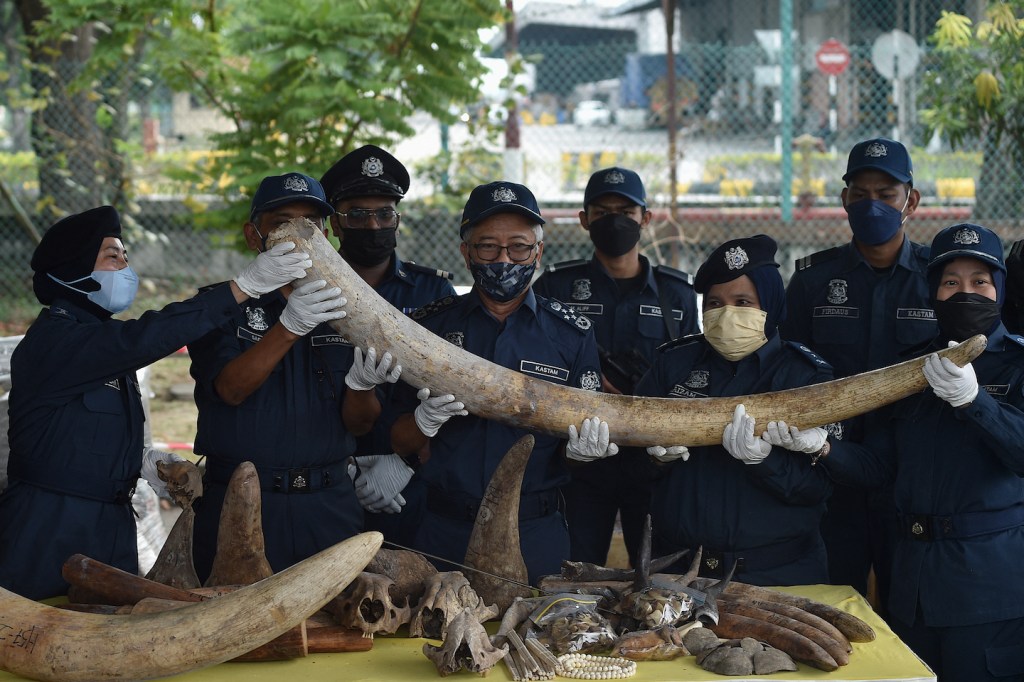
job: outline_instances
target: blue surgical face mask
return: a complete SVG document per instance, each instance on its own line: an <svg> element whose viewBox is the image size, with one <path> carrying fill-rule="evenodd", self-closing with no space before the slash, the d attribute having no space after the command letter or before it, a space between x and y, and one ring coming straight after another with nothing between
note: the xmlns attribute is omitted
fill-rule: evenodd
<svg viewBox="0 0 1024 682"><path fill-rule="evenodd" d="M69 282L65 282L49 274L48 277L72 290L85 295L88 300L100 307L114 314L122 312L130 307L136 295L138 286L138 277L129 265L119 270L112 271L106 270L94 271L88 276ZM100 284L100 290L87 292L71 285L87 280L92 279Z"/></svg>
<svg viewBox="0 0 1024 682"><path fill-rule="evenodd" d="M536 267L536 258L530 264L501 262L482 263L470 262L470 269L475 282L490 298L500 302L508 302L519 296L529 286Z"/></svg>
<svg viewBox="0 0 1024 682"><path fill-rule="evenodd" d="M861 243L872 246L882 244L892 239L897 233L905 220L903 212L909 200L909 194L902 210L896 209L884 202L870 199L863 199L847 206L848 220L855 239Z"/></svg>

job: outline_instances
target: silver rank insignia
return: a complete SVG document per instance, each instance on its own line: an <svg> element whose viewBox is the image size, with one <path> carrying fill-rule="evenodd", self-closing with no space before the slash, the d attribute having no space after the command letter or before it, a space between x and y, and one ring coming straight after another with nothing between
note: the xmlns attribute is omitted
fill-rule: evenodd
<svg viewBox="0 0 1024 682"><path fill-rule="evenodd" d="M750 262L747 254L743 248L739 246L737 246L727 250L724 257L725 263L730 270L739 270Z"/></svg>
<svg viewBox="0 0 1024 682"><path fill-rule="evenodd" d="M580 301L584 301L590 299L592 295L590 279L578 279L573 282L572 296L573 300Z"/></svg>
<svg viewBox="0 0 1024 682"><path fill-rule="evenodd" d="M258 308L247 307L246 310L248 325L252 330L260 332L265 331L269 328L266 318L266 314L262 308Z"/></svg>
<svg viewBox="0 0 1024 682"><path fill-rule="evenodd" d="M592 326L592 321L587 317L583 315L579 315L575 320L575 323L578 328L582 330L589 330Z"/></svg>
<svg viewBox="0 0 1024 682"><path fill-rule="evenodd" d="M831 279L828 284L828 290L827 301L832 304L836 305L844 303L848 300L847 293L847 282L842 279Z"/></svg>
<svg viewBox="0 0 1024 682"><path fill-rule="evenodd" d="M600 377L597 372L593 370L586 371L580 376L579 383L580 388L584 390L597 391L600 386Z"/></svg>
<svg viewBox="0 0 1024 682"><path fill-rule="evenodd" d="M492 200L496 202L505 202L505 203L517 201L517 196L509 187L499 187L492 192Z"/></svg>
<svg viewBox="0 0 1024 682"><path fill-rule="evenodd" d="M296 192L309 192L309 185L303 177L296 175L289 175L284 182L284 189Z"/></svg>
<svg viewBox="0 0 1024 682"><path fill-rule="evenodd" d="M445 340L460 348L464 348L464 332L458 331L452 332L446 332L444 335Z"/></svg>
<svg viewBox="0 0 1024 682"><path fill-rule="evenodd" d="M979 234L975 230L965 227L957 231L954 236L953 240L953 244L968 245L980 244L981 242Z"/></svg>
<svg viewBox="0 0 1024 682"><path fill-rule="evenodd" d="M709 384L709 370L692 370L685 383L686 387L697 389L698 388L706 388Z"/></svg>
<svg viewBox="0 0 1024 682"><path fill-rule="evenodd" d="M384 172L384 166L382 160L372 156L364 160L361 166L361 170L362 174L368 177L375 178L381 176Z"/></svg>

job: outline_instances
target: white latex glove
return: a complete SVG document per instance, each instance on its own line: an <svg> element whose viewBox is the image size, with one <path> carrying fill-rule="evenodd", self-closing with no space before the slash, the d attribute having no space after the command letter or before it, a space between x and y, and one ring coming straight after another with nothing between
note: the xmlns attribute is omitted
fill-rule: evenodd
<svg viewBox="0 0 1024 682"><path fill-rule="evenodd" d="M453 416L467 416L468 412L462 402L457 402L452 394L431 397L430 389L424 388L417 393L417 397L421 402L414 412L415 423L421 432L428 437L433 437L444 423Z"/></svg>
<svg viewBox="0 0 1024 682"><path fill-rule="evenodd" d="M610 442L608 424L597 416L584 420L578 434L575 424L568 425L568 442L566 446L566 454L567 458L575 461L588 462L618 454L618 448L616 444Z"/></svg>
<svg viewBox="0 0 1024 682"><path fill-rule="evenodd" d="M279 319L282 325L291 332L299 336L304 336L321 323L344 318L346 313L342 308L347 302L337 287L326 288L326 280L315 280L299 287L290 293L286 306Z"/></svg>
<svg viewBox="0 0 1024 682"><path fill-rule="evenodd" d="M186 461L184 458L175 453L158 450L150 447L145 449L142 460L141 475L150 485L159 496L164 497L170 497L167 488L167 483L159 477L157 466L157 462L163 462L168 464L173 462Z"/></svg>
<svg viewBox="0 0 1024 682"><path fill-rule="evenodd" d="M935 395L955 407L959 407L970 403L978 396L979 386L975 371L970 362L961 368L948 358L940 358L935 352L925 359L923 370L925 376ZM956 342L950 341L949 347L956 346Z"/></svg>
<svg viewBox="0 0 1024 682"><path fill-rule="evenodd" d="M405 502L404 497L400 494L413 476L413 470L405 464L397 454L387 454L360 457L356 458L360 474L355 480L356 495L360 503L366 511L393 513L400 511Z"/></svg>
<svg viewBox="0 0 1024 682"><path fill-rule="evenodd" d="M735 458L747 464L758 464L765 459L770 452L772 446L760 438L754 435L755 419L746 414L744 404L738 404L735 409L732 422L725 427L723 434L723 447Z"/></svg>
<svg viewBox="0 0 1024 682"><path fill-rule="evenodd" d="M376 350L372 347L368 348L365 355L360 347L356 346L354 350L355 356L352 366L346 376L345 382L348 387L357 391L368 391L381 384L397 382L402 372L402 366L396 363L389 373L393 359L391 352L385 352L377 364L376 357Z"/></svg>
<svg viewBox="0 0 1024 682"><path fill-rule="evenodd" d="M812 454L819 453L827 440L828 433L826 429L819 427L801 430L794 426L787 426L786 422L780 420L769 422L764 433L762 433L762 439L771 445L780 447L791 451Z"/></svg>
<svg viewBox="0 0 1024 682"><path fill-rule="evenodd" d="M659 446L652 446L647 448L647 454L662 463L667 463L678 460L687 461L690 456L690 450L685 446L671 446L667 447Z"/></svg>
<svg viewBox="0 0 1024 682"><path fill-rule="evenodd" d="M268 251L261 253L235 277L234 281L241 291L251 297L255 298L275 290L295 280L305 277L306 269L312 267L312 262L307 253L293 251L296 245L292 242L281 242Z"/></svg>

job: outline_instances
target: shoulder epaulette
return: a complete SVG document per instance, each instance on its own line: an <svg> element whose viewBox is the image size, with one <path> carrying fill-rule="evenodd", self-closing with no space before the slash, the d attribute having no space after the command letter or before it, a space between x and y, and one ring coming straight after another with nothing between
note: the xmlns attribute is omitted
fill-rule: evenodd
<svg viewBox="0 0 1024 682"><path fill-rule="evenodd" d="M682 281L692 286L695 278L687 272L665 265L655 265L654 269L656 273L666 275Z"/></svg>
<svg viewBox="0 0 1024 682"><path fill-rule="evenodd" d="M911 242L911 247L916 257L926 263L930 260L930 245L921 244L915 242Z"/></svg>
<svg viewBox="0 0 1024 682"><path fill-rule="evenodd" d="M811 364L817 367L827 367L831 368L831 364L807 346L799 342L791 341L784 342L795 350L806 360Z"/></svg>
<svg viewBox="0 0 1024 682"><path fill-rule="evenodd" d="M1023 347L1024 347L1024 337L1018 334L1014 334L1008 333L1004 337L1011 340L1015 343Z"/></svg>
<svg viewBox="0 0 1024 682"><path fill-rule="evenodd" d="M547 299L542 297L538 297L538 306L557 317L566 323L572 326L581 333L586 333L591 329L593 324L590 318L576 312L568 306L555 299Z"/></svg>
<svg viewBox="0 0 1024 682"><path fill-rule="evenodd" d="M795 260L795 268L799 271L821 263L833 260L841 255L844 247L836 246Z"/></svg>
<svg viewBox="0 0 1024 682"><path fill-rule="evenodd" d="M664 352L676 348L692 344L703 339L703 333L697 333L676 338L662 344L656 348L656 352Z"/></svg>
<svg viewBox="0 0 1024 682"><path fill-rule="evenodd" d="M546 272L554 272L558 270L564 270L569 268L587 265L590 261L583 259L576 259L568 261L564 261L546 266Z"/></svg>
<svg viewBox="0 0 1024 682"><path fill-rule="evenodd" d="M459 296L447 296L425 305L409 313L410 318L416 320L422 320L432 316L444 310L458 302Z"/></svg>
<svg viewBox="0 0 1024 682"><path fill-rule="evenodd" d="M403 266L412 271L425 274L431 275L449 280L453 280L454 276L451 272L420 265L412 261L404 261Z"/></svg>
<svg viewBox="0 0 1024 682"><path fill-rule="evenodd" d="M210 285L201 286L198 290L199 294L213 289L225 283L220 281L219 283L209 284Z"/></svg>

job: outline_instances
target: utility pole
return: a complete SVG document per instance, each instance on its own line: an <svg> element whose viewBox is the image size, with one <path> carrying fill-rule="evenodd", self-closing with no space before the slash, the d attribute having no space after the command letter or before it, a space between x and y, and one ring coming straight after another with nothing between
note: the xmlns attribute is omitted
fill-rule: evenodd
<svg viewBox="0 0 1024 682"><path fill-rule="evenodd" d="M674 38L675 0L662 0L662 7L665 18L666 32L666 114L665 119L668 137L669 195L670 199L669 212L672 222L678 226L678 186L677 155L677 121L676 84Z"/></svg>
<svg viewBox="0 0 1024 682"><path fill-rule="evenodd" d="M505 129L504 175L506 180L522 184L522 158L519 123L518 118L518 102L514 92L509 98L511 104L508 108ZM505 57L508 68L508 74L512 74L518 50L518 40L513 0L505 0L505 5L509 15L506 24Z"/></svg>

